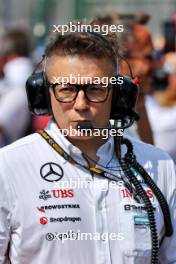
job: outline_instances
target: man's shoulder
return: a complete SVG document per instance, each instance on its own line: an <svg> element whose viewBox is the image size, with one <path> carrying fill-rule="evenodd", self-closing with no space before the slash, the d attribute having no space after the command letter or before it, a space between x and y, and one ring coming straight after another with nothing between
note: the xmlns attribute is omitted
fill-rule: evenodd
<svg viewBox="0 0 176 264"><path fill-rule="evenodd" d="M149 144L146 143L138 139L132 138L134 137L126 137L130 140L133 145L134 151L137 156L144 159L157 160L171 160L171 158L168 153L161 149L153 145Z"/></svg>
<svg viewBox="0 0 176 264"><path fill-rule="evenodd" d="M41 136L37 133L32 133L34 134L29 135L18 140L17 140L11 144L4 147L0 149L0 157L6 155L14 155L16 153L22 153L26 151L28 149L32 150L35 145L39 145L42 140Z"/></svg>

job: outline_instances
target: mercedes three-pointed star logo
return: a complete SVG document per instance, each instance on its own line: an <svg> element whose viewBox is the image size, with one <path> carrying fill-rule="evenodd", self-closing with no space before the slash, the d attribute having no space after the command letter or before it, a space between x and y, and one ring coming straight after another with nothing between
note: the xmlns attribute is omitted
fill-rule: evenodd
<svg viewBox="0 0 176 264"><path fill-rule="evenodd" d="M61 180L61 177L62 179L64 173L62 167L57 164L52 162L49 162L45 164L41 167L40 172L41 177L46 181L51 182L53 182Z"/></svg>

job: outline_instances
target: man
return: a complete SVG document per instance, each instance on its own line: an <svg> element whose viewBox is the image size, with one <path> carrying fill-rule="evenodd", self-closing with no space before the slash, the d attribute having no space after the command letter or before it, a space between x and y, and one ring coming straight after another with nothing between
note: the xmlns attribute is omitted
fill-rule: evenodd
<svg viewBox="0 0 176 264"><path fill-rule="evenodd" d="M151 237L144 204L138 204L124 185L122 178L114 185L106 178L98 175L92 167L100 168L118 178L123 175L120 171L120 167L114 149L114 140L112 136L104 140L102 136L89 135L77 136L63 136L61 130L72 128L78 130L78 125L98 127L108 127L111 110L113 88L90 84L77 82L75 86L71 86L69 82L65 84L52 81L57 78L62 79L71 75L75 77L97 77L101 80L105 76L110 77L116 75L116 70L115 38L110 33L106 37L112 45L112 49L101 38L94 34L84 33L70 33L64 36L57 35L53 43L49 43L44 61L44 69L45 79L48 83L51 107L53 115L53 119L45 129L47 133L42 136L36 133L25 138L1 150L0 157L0 184L1 188L0 197L0 263L8 263L8 259L13 263L49 263L53 264L58 263L70 264L75 263L107 263L151 263ZM133 140L134 152L139 162L149 170L151 176L165 195L170 207L173 226L175 229L176 221L174 204L176 200L174 192L176 188L176 180L173 163L168 155L152 146ZM175 234L171 237L165 237L159 252L160 263L176 263L176 239ZM145 190L153 205L155 214L159 240L163 238L164 226L162 212L152 191L143 183ZM127 150L122 147L122 156Z"/></svg>
<svg viewBox="0 0 176 264"><path fill-rule="evenodd" d="M139 94L139 97L136 111L140 113L141 117L137 124L137 131L141 140L147 143L153 144L153 135L151 126L147 111L145 104L145 95L150 94L152 89L151 86L151 78L153 67L154 62L152 58L153 46L150 32L145 25L141 25L136 23L132 23L130 31L130 36L127 41L128 42L127 55L128 62L130 63L134 76L138 76L140 79L140 86L142 90ZM121 68L122 74L129 74L129 70L122 60ZM131 42L130 40L131 37Z"/></svg>
<svg viewBox="0 0 176 264"><path fill-rule="evenodd" d="M4 76L0 81L0 140L0 147L2 147L13 142L14 141L27 134L31 122L26 98L25 89L25 83L26 79L31 73L33 68L32 63L29 57L29 41L27 37L26 33L20 30L12 30L7 32L3 35L1 41L0 58L1 62L3 59L3 72Z"/></svg>
<svg viewBox="0 0 176 264"><path fill-rule="evenodd" d="M136 110L141 116L140 120L127 130L126 131L130 136L134 136L149 144L153 144L153 138L152 131L149 120L147 111L145 105L145 94L151 92L151 74L153 67L154 63L152 59L153 46L152 42L151 35L148 29L145 25L149 20L149 16L141 13L133 14L127 14L111 13L113 14L103 17L98 17L95 21L95 23L106 24L123 24L125 29L122 33L118 34L118 39L121 45L117 44L122 48L119 52L122 57L122 55L127 59L128 63L124 60L120 59L119 65L119 69L120 73L132 77L131 74L135 77L137 76L140 80L140 90L138 100L136 106Z"/></svg>
<svg viewBox="0 0 176 264"><path fill-rule="evenodd" d="M134 132L137 131L142 140L147 143L153 144L157 147L162 149L168 153L176 163L176 110L173 103L173 107L168 102L174 99L175 87L175 79L173 75L168 78L169 84L167 89L167 77L162 76L162 71L160 70L163 64L165 75L170 71L174 72L174 69L172 61L167 63L167 55L166 60L164 64L164 57L158 62L154 61L153 52L154 51L151 34L145 25L140 25L134 21L126 27L125 25L126 30L124 33L123 44L127 43L126 48L126 56L131 66L132 70L134 76L139 76L141 80L140 86L142 89L140 94L139 92L139 97L136 109L138 113L140 113L141 118L135 125L129 128L126 132L137 136ZM121 66L121 73L129 75L129 69L126 63L122 59ZM175 53L172 57L175 58ZM157 121L162 120L162 123Z"/></svg>

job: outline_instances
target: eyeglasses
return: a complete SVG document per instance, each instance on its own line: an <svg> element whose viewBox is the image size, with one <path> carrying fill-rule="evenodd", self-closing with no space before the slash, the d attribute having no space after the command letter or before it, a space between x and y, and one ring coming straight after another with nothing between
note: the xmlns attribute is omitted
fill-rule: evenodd
<svg viewBox="0 0 176 264"><path fill-rule="evenodd" d="M106 87L101 84L87 84L83 85L75 84L61 84L55 83L57 84L50 84L50 87L53 88L54 93L56 100L57 100L64 103L68 103L72 102L77 99L76 98L80 90L83 90L85 96L88 101L96 103L100 103L106 101L107 97L108 97L110 88L112 88L112 85L110 84Z"/></svg>

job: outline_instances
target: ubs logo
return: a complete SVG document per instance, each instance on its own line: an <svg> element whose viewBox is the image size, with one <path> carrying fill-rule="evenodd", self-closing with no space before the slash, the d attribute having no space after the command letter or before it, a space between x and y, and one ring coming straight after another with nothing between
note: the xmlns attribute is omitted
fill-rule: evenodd
<svg viewBox="0 0 176 264"><path fill-rule="evenodd" d="M59 189L49 190L51 191L47 190L47 191L43 189L41 192L40 190L39 199L43 199L45 201L50 198L73 198L74 196L74 191L71 189Z"/></svg>

